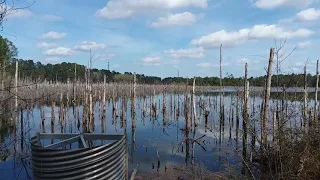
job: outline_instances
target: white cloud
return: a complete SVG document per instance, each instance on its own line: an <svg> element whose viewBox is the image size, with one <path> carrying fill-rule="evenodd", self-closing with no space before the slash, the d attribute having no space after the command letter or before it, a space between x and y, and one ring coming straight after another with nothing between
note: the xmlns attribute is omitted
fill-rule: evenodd
<svg viewBox="0 0 320 180"><path fill-rule="evenodd" d="M298 13L296 17L297 20L304 21L312 21L317 20L320 16L320 10L318 9L313 8L309 8L309 9L304 10Z"/></svg>
<svg viewBox="0 0 320 180"><path fill-rule="evenodd" d="M141 60L141 64L148 65L158 66L161 65L161 60L162 58L158 56L154 56L150 57L146 57Z"/></svg>
<svg viewBox="0 0 320 180"><path fill-rule="evenodd" d="M315 1L313 0L255 0L254 3L255 6L262 9L266 9L283 8L301 8L306 7Z"/></svg>
<svg viewBox="0 0 320 180"><path fill-rule="evenodd" d="M159 17L157 21L152 23L151 26L157 28L157 27L170 26L181 25L179 26L186 25L190 25L195 23L197 18L196 17L195 15L189 12L183 12L185 13L170 14L165 17Z"/></svg>
<svg viewBox="0 0 320 180"><path fill-rule="evenodd" d="M171 55L172 57L180 59L181 58L203 58L204 56L204 54L205 50L201 47L197 47L199 48L182 49L175 50L171 49L171 50L164 51L164 53Z"/></svg>
<svg viewBox="0 0 320 180"><path fill-rule="evenodd" d="M231 47L244 42L247 40L248 34L248 30L246 29L242 29L244 30L240 30L237 32L227 32L224 30L212 33L208 35L200 37L200 38L192 40L191 43L191 44L204 47L206 48L215 47L220 47L221 43L222 44L226 47Z"/></svg>
<svg viewBox="0 0 320 180"><path fill-rule="evenodd" d="M308 29L302 28L295 30L286 30L281 27L279 27L276 25L257 25L250 29L250 30L248 35L249 39L282 39L286 38L290 39L295 38L300 38L307 37L313 34L313 32L312 31Z"/></svg>
<svg viewBox="0 0 320 180"><path fill-rule="evenodd" d="M198 66L197 67L206 69L209 68L215 68L220 67L220 64L205 63L200 63L196 65ZM222 63L222 66L228 66L231 64L227 63Z"/></svg>
<svg viewBox="0 0 320 180"><path fill-rule="evenodd" d="M87 52L91 50L90 49L94 51L97 50L101 50L105 48L106 46L104 45L106 44L93 42L85 41L76 46L75 47L74 49L77 51Z"/></svg>
<svg viewBox="0 0 320 180"><path fill-rule="evenodd" d="M13 9L15 8L9 9L12 8L8 6L7 9L8 7L8 11L6 15L8 15L5 17L10 18L27 18L32 16L34 14L28 9ZM3 11L3 7L0 7L2 9L0 10L1 12Z"/></svg>
<svg viewBox="0 0 320 180"><path fill-rule="evenodd" d="M248 65L253 64L257 64L261 61L256 60L252 60L247 58L240 58L242 59L238 59L236 63L236 65L240 65L238 66L243 65L245 65L247 62Z"/></svg>
<svg viewBox="0 0 320 180"><path fill-rule="evenodd" d="M283 28L276 25L268 25L262 24L264 25L256 25L249 29L240 29L239 31L229 32L223 30L216 32L210 34L191 41L191 44L199 46L206 48L215 48L219 47L222 43L224 47L232 47L250 40L269 39L284 39L303 38L311 36L314 32L308 29L302 28L295 30L286 30Z"/></svg>
<svg viewBox="0 0 320 180"><path fill-rule="evenodd" d="M47 49L56 47L56 45L52 43L40 42L42 43L37 43L37 47L40 49Z"/></svg>
<svg viewBox="0 0 320 180"><path fill-rule="evenodd" d="M73 52L72 49L63 47L58 47L56 48L49 49L45 51L44 50L44 54L50 56L68 56L72 55Z"/></svg>
<svg viewBox="0 0 320 180"><path fill-rule="evenodd" d="M68 33L60 33L53 31L51 31L47 33L42 35L41 38L43 39L47 39L56 40L64 38L67 34Z"/></svg>
<svg viewBox="0 0 320 180"><path fill-rule="evenodd" d="M106 6L101 9L97 10L96 15L103 18L108 19L123 19L128 18L134 15L134 14L148 12L159 12L160 10L164 10L182 8L193 6L193 7L206 8L208 3L207 4L207 0L147 0L149 1L143 0L112 0L108 1Z"/></svg>
<svg viewBox="0 0 320 180"><path fill-rule="evenodd" d="M42 14L41 19L45 21L56 22L61 21L64 19L62 17L55 15L47 14L48 15L43 15Z"/></svg>
<svg viewBox="0 0 320 180"><path fill-rule="evenodd" d="M298 43L297 48L298 49L305 49L311 46L313 44L309 41L306 41Z"/></svg>
<svg viewBox="0 0 320 180"><path fill-rule="evenodd" d="M282 19L279 20L279 24L283 24L295 22L308 21L314 21L318 19L319 19L320 15L320 10L318 9L312 8L308 8L310 9L303 10L298 13L297 14L295 17Z"/></svg>

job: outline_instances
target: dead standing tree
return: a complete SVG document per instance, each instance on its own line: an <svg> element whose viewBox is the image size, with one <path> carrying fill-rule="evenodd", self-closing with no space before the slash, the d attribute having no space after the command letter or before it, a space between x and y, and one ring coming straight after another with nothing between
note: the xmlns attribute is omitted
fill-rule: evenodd
<svg viewBox="0 0 320 180"><path fill-rule="evenodd" d="M308 98L307 85L308 87L307 82L307 68L305 64L304 69L304 97L303 112L303 127L306 128L308 109Z"/></svg>
<svg viewBox="0 0 320 180"><path fill-rule="evenodd" d="M283 49L287 41L286 38L284 41L280 40L278 44L276 40L275 41L275 48L276 46L274 53L275 58L276 72L276 82L277 96L278 100L276 102L276 115L277 119L280 119L279 112L280 112L279 103L280 96L279 91L280 93L280 86L279 75L282 73L281 68L282 63L289 58L296 49L296 47L292 49L290 53L288 54L283 53Z"/></svg>
<svg viewBox="0 0 320 180"><path fill-rule="evenodd" d="M220 50L220 124L222 123L224 127L224 118L225 120L224 115L224 93L222 79L223 78L222 75L222 45L221 43Z"/></svg>
<svg viewBox="0 0 320 180"><path fill-rule="evenodd" d="M89 113L89 127L91 127L90 131L93 131L94 119L94 112L93 95L93 91L92 87L93 83L92 81L91 70L93 62L94 62L100 59L100 58L103 54L105 50L105 49L101 51L100 55L95 58L96 50L93 54L90 48L90 54L87 71L86 80L86 87L87 95L86 100L89 99L89 107L87 112ZM86 125L88 124L84 123L82 123ZM86 119L85 120L86 122Z"/></svg>
<svg viewBox="0 0 320 180"><path fill-rule="evenodd" d="M243 111L243 155L245 160L246 158L247 140L247 130L249 115L248 109L249 109L248 103L249 101L249 82L247 80L247 73L248 65L246 62L245 66L245 70L244 85L244 94Z"/></svg>
<svg viewBox="0 0 320 180"><path fill-rule="evenodd" d="M267 144L268 123L269 115L269 103L271 88L272 70L273 61L274 55L274 48L271 48L270 51L269 62L267 74L267 78L265 91L264 104L264 109L262 123L262 130L261 139L263 147L265 148Z"/></svg>
<svg viewBox="0 0 320 180"><path fill-rule="evenodd" d="M316 71L316 86L315 91L314 106L314 123L316 124L316 128L318 124L317 120L318 122L318 99L317 101L318 97L318 93L319 79L319 60L317 60Z"/></svg>
<svg viewBox="0 0 320 180"><path fill-rule="evenodd" d="M193 104L194 116L194 127L195 129L198 125L198 120L196 110L196 104L195 93L195 89L196 77L194 77L193 84L192 99L193 103L191 104Z"/></svg>

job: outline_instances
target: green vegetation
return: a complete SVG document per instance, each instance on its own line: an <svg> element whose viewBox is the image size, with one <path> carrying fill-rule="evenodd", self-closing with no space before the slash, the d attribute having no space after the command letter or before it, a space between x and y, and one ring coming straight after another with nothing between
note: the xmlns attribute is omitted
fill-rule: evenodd
<svg viewBox="0 0 320 180"><path fill-rule="evenodd" d="M76 67L76 72L77 80L81 82L85 82L85 66L73 63L68 63L64 62L59 64L43 64L40 62L35 62L32 60L25 60L19 59L19 70L21 79L26 79L30 80L34 82L41 82L45 80L50 81L57 82L55 81L67 83L68 78L70 81L74 81L74 73ZM114 71L110 71L103 69L92 69L91 72L92 82L102 82L105 74L108 82L133 82L133 74L129 72L121 73ZM139 83L144 84L166 84L183 85L187 83L187 80L189 85L192 85L192 78L187 79L182 77L169 77L162 79L159 77L151 76L147 76L143 74L137 74L137 79ZM302 87L304 83L304 74L290 74L288 75L279 75L279 84L284 84L288 87ZM219 77L197 77L197 85L206 86L219 86ZM223 79L224 86L242 86L243 82L243 77L236 78L231 74ZM265 76L259 77L252 77L248 79L251 86L264 86L263 84ZM13 77L15 70L15 64L13 63L16 59L12 59L9 63L8 67L8 71ZM316 83L316 76L312 76L311 74L308 74L308 85L313 87ZM276 75L273 76L272 86L276 86Z"/></svg>
<svg viewBox="0 0 320 180"><path fill-rule="evenodd" d="M20 79L24 79L35 82L49 81L56 82L61 82L65 83L69 80L74 82L76 68L76 73L77 81L85 82L85 66L80 64L63 62L59 64L43 64L40 62L35 62L32 60L15 59L18 53L17 49L12 42L7 39L5 39L0 36L0 59L2 72L7 72L13 77L15 70L15 61L19 60L19 69ZM93 82L103 82L104 76L105 74L108 82L133 82L132 72L127 72L121 73L104 69L91 69L91 77ZM187 83L191 86L193 77L189 78L189 79L181 77L169 77L162 79L159 77L151 76L147 76L143 74L137 74L137 79L140 84L166 84L183 85ZM273 76L272 86L276 86L276 79L279 79L279 84L284 84L288 87L302 87L304 84L304 74L289 74L287 75L279 75L279 77ZM197 77L197 85L206 86L219 86L219 77ZM243 78L241 77L236 78L232 74L228 74L223 80L224 86L243 86ZM248 79L251 86L264 86L265 75L260 77L252 77ZM308 75L308 85L313 87L316 83L316 76ZM1 73L4 77L6 76L2 73Z"/></svg>

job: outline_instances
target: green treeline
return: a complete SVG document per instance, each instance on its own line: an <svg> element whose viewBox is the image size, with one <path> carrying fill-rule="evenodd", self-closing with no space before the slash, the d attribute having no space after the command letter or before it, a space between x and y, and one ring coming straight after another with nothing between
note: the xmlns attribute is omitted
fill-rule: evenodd
<svg viewBox="0 0 320 180"><path fill-rule="evenodd" d="M26 80L34 82L41 82L45 81L58 82L74 82L76 77L77 82L85 82L86 67L80 64L63 62L59 64L43 64L40 62L35 62L32 60L15 59L18 55L18 50L10 40L0 37L0 77L1 81L9 76L13 77L15 72L15 62L19 61L19 76L21 80ZM103 69L91 69L91 78L94 83L103 82L105 74L108 82L126 82L128 83L133 81L133 74L130 72L120 73L115 71L111 71ZM137 79L140 84L171 84L184 85L188 82L191 86L193 82L192 78L174 77L169 77L162 79L159 77L151 76L147 76L143 74L137 74ZM272 79L272 86L276 86L278 83L280 87L284 84L288 87L300 87L304 86L304 74L289 74L287 75L279 75L278 77L274 75ZM219 86L219 77L197 77L196 84L203 86ZM232 74L228 74L223 80L224 86L243 86L243 77L235 78ZM264 86L265 76L259 77L249 77L250 86ZM307 76L308 81L307 86L315 86L316 82L316 77L309 74Z"/></svg>
<svg viewBox="0 0 320 180"><path fill-rule="evenodd" d="M61 82L66 83L68 80L73 83L75 76L75 68L76 70L76 77L78 82L85 82L85 66L74 63L68 63L64 62L60 64L43 64L40 62L34 62L31 60L23 60L19 59L19 74L20 79L27 79L34 82L40 82L44 81ZM94 83L103 82L105 74L108 82L133 82L133 73L129 72L121 73L114 71L110 71L103 69L91 69L91 78ZM137 79L140 84L171 84L184 85L188 82L189 86L193 84L193 78L173 77L169 77L162 79L159 77L151 76L147 76L143 74L137 74ZM278 79L280 87L284 84L288 87L300 87L304 86L304 74L290 74L288 75L279 75L279 78L274 74L272 81L272 86L276 86ZM219 77L197 77L196 84L204 86L219 86ZM242 86L243 82L243 77L236 78L231 74L223 79L224 86ZM250 86L263 86L265 77L261 76L262 77L249 77ZM15 67L14 60L12 60L7 67L7 71L14 77ZM308 83L307 81L308 86L314 86L316 83L316 77L309 74L307 75Z"/></svg>
<svg viewBox="0 0 320 180"><path fill-rule="evenodd" d="M77 81L81 82L85 82L85 66L74 63L68 63L64 62L60 64L43 64L40 62L33 62L33 60L25 60L19 59L19 69L20 79L27 79L34 82L50 81L57 82L61 82L65 83L69 80L72 83L75 79L75 75ZM119 73L119 72L102 69L101 70L97 69L91 69L91 78L94 83L103 82L104 78L104 75L106 75L107 82L133 82L133 74L129 72L125 72L124 74ZM137 74L137 78L141 83L152 84L154 83L159 84L161 83L161 78L157 77L141 75L142 74ZM13 62L9 67L11 75L14 75L15 69L15 65Z"/></svg>

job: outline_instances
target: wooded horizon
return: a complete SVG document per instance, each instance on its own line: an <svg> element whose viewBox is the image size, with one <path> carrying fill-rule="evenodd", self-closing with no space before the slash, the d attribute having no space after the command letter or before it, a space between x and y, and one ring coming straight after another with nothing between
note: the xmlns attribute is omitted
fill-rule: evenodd
<svg viewBox="0 0 320 180"><path fill-rule="evenodd" d="M74 82L75 73L76 73L77 81L85 82L85 72L86 66L76 63L65 62L54 64L43 64L40 62L35 62L32 60L28 60L18 59L19 64L19 75L20 79L28 79L37 82L45 81L61 82L66 83L67 81ZM114 70L92 68L91 70L92 76L92 81L95 83L103 82L105 74L108 82L122 82L126 83L133 82L133 72L127 72L121 73ZM186 78L184 77L168 77L164 78L137 73L137 81L142 84L187 84L192 85L192 81L193 77ZM279 84L283 85L284 84L288 87L304 87L304 74L293 74L279 74ZM200 86L219 86L219 77L211 76L213 77L196 77L197 81L196 84ZM227 77L223 77L223 86L243 86L243 77L235 77L231 74L227 73ZM251 86L263 86L264 80L266 76L252 77L249 76L248 79ZM15 71L15 62L17 59L12 59L8 65L7 71L13 78ZM315 87L316 81L316 75L311 75L310 72L307 76L307 83L309 87ZM272 86L276 86L277 75L273 75Z"/></svg>

